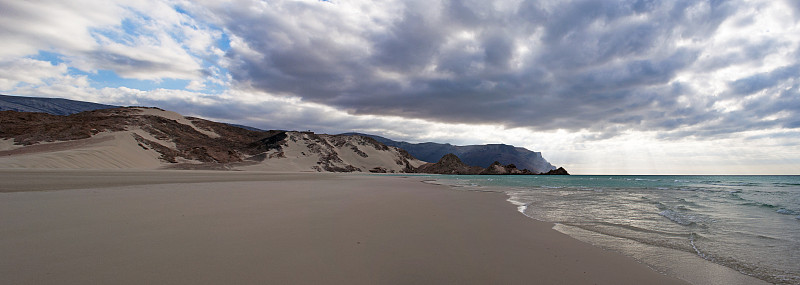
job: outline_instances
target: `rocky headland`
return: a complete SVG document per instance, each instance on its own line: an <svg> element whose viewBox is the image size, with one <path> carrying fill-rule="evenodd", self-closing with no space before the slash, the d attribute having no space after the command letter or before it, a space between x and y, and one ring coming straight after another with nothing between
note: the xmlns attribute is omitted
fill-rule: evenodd
<svg viewBox="0 0 800 285"><path fill-rule="evenodd" d="M461 161L468 165L473 165L487 168L495 162L499 162L504 165L513 164L520 169L528 169L533 172L545 172L558 169L543 157L541 152L535 152L522 147L518 147L510 145L501 144L468 145L462 146L432 142L416 143L412 143L392 140L387 138L369 134L351 133L347 133L371 137L384 144L401 148L407 151L415 157L423 161L430 162L435 162L447 154L452 153L459 157Z"/></svg>
<svg viewBox="0 0 800 285"><path fill-rule="evenodd" d="M461 161L455 154L450 153L443 156L438 162L425 164L416 169L416 173L440 174L463 175L569 175L569 173L562 167L541 173L531 171L527 169L519 169L513 164L504 165L496 161L486 168L468 165Z"/></svg>

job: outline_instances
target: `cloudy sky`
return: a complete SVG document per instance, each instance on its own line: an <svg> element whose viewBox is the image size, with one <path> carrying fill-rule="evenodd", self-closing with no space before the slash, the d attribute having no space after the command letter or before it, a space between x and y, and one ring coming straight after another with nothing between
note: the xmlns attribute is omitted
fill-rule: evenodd
<svg viewBox="0 0 800 285"><path fill-rule="evenodd" d="M335 1L110 1L34 1L0 0L0 94L55 97L111 104L156 106L188 115L268 129L290 129L334 133L359 131L412 142L432 141L459 144L507 143L539 151L552 163L579 174L800 174L800 0L744 0L490 1L339 0Z"/></svg>

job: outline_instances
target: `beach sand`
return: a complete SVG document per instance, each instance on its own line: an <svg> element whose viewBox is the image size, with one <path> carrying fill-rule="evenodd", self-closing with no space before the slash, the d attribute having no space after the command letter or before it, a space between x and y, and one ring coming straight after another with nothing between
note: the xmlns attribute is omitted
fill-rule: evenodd
<svg viewBox="0 0 800 285"><path fill-rule="evenodd" d="M535 221L517 212L502 193L457 191L445 186L422 183L420 177L380 176L304 173L284 174L249 172L169 171L0 170L0 247L0 274L5 284L453 284L685 284L679 280L662 275L627 257L591 246L553 230L551 224Z"/></svg>

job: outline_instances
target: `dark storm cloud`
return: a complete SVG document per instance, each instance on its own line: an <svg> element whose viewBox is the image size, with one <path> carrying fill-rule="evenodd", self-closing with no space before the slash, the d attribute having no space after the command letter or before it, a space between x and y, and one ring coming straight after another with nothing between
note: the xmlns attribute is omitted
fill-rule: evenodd
<svg viewBox="0 0 800 285"><path fill-rule="evenodd" d="M737 49L715 52L703 49L702 45L677 45L681 41L691 43L707 41L740 8L737 1L587 1L526 2L515 4L487 1L406 1L388 4L385 8L398 13L373 13L365 8L349 14L347 3L300 2L269 2L255 9L256 4L219 7L213 11L222 26L256 53L235 47L228 51L229 69L236 83L279 95L300 97L304 100L332 106L354 114L392 115L443 122L486 123L543 130L559 129L600 131L605 133L600 139L624 130L660 130L665 137L724 134L765 127L798 128L798 122L789 120L761 122L763 118L780 111L798 116L798 96L780 96L780 105L769 103L747 105L738 111L724 112L714 106L714 101L677 78L682 72L707 73L739 63L760 60L786 44L782 39L740 42ZM774 70L728 82L729 91L719 98L742 97L759 92L779 92L800 73L797 63L788 63Z"/></svg>

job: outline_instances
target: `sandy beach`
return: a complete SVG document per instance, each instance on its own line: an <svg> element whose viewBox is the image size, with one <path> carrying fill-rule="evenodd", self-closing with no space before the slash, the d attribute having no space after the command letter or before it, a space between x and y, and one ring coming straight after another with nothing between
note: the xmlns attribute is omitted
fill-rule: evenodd
<svg viewBox="0 0 800 285"><path fill-rule="evenodd" d="M627 257L591 246L551 229L553 225L536 221L519 214L502 193L456 191L448 187L423 183L421 177L379 176L302 173L289 174L248 172L170 171L4 170L0 170L0 251L0 274L7 284L403 284L685 284L679 280L667 277Z"/></svg>

